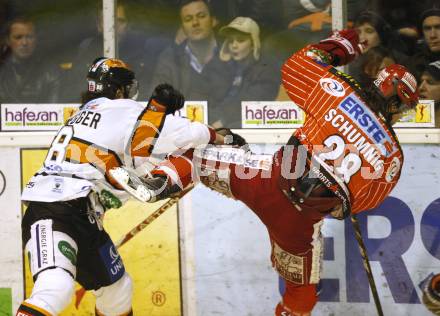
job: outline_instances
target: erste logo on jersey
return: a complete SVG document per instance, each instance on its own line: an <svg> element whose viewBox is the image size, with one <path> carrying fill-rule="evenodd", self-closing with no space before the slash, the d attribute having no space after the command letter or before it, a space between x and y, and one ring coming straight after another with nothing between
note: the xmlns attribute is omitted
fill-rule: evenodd
<svg viewBox="0 0 440 316"><path fill-rule="evenodd" d="M379 121L374 113L353 93L352 93L339 104L338 108L344 112L359 128L378 144L383 154L388 157L390 156L398 150L398 148L385 129Z"/></svg>
<svg viewBox="0 0 440 316"><path fill-rule="evenodd" d="M339 137L343 137L346 145L352 145L358 152L360 157L366 162L372 166L377 173L384 167L383 157L389 157L399 150L398 146L393 140L386 129L372 111L352 92L339 104L337 108L330 108L324 116L324 120L339 131ZM329 143L329 147L333 147L332 143L338 140L339 144L341 142L335 134ZM347 174L347 179L353 174ZM346 166L350 165L348 159ZM355 168L347 168L348 171Z"/></svg>
<svg viewBox="0 0 440 316"><path fill-rule="evenodd" d="M322 89L327 93L334 96L339 97L345 96L345 89L342 85L341 83L334 79L330 78L321 78L319 82Z"/></svg>

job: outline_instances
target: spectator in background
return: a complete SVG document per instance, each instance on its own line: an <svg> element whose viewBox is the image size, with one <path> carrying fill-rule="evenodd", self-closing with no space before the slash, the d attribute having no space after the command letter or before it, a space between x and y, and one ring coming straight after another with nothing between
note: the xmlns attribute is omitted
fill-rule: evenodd
<svg viewBox="0 0 440 316"><path fill-rule="evenodd" d="M421 75L420 80L419 88L420 94L420 99L430 100L434 100L435 108L435 126L440 128L440 59L427 65Z"/></svg>
<svg viewBox="0 0 440 316"><path fill-rule="evenodd" d="M209 0L213 14L218 18L221 26L227 25L231 21L238 16L249 17L253 19L260 27L260 38L263 39L267 36L280 31L284 28L284 24L283 19L279 18L283 15L283 0Z"/></svg>
<svg viewBox="0 0 440 316"><path fill-rule="evenodd" d="M426 65L430 63L440 59L440 5L438 6L434 6L424 11L421 15L421 21L420 26L423 36L424 44L414 56L412 56L409 66L410 70L419 78Z"/></svg>
<svg viewBox="0 0 440 316"><path fill-rule="evenodd" d="M37 0L4 0L9 2L11 10L12 16L22 16L31 17L38 28L38 34L41 34L38 39L38 50L45 53L46 57L50 55L50 63L58 64L60 71L72 64L73 57L75 56L80 42L86 37L90 36L96 29L95 24L96 0L65 0L59 1Z"/></svg>
<svg viewBox="0 0 440 316"><path fill-rule="evenodd" d="M390 26L394 31L397 36L404 45L399 48L405 55L412 55L416 46L416 42L419 36L418 29L417 31L418 16L423 9L422 8L424 4L428 0L420 0L416 1L412 0L389 0L385 1L381 0L369 0L368 9L380 15ZM358 2L363 3L363 1L359 1Z"/></svg>
<svg viewBox="0 0 440 316"><path fill-rule="evenodd" d="M354 26L359 36L360 42L364 47L364 53L373 47L382 46L391 51L396 57L398 62L403 63L408 57L400 50L404 43L399 38L395 30L393 30L389 24L379 15L371 11L363 11L357 18L354 23Z"/></svg>
<svg viewBox="0 0 440 316"><path fill-rule="evenodd" d="M139 97L147 99L151 92L151 80L158 56L166 46L171 45L172 41L170 38L155 36L152 34L144 34L134 29L130 21L129 7L119 0L116 10L116 33L118 45L118 57L126 61L138 76L139 86ZM67 69L64 76L64 86L69 88L62 92L66 102L79 102L78 95L83 89L84 80L83 75L89 66L91 61L98 57L103 55L103 17L102 6L98 11L96 22L97 35L86 38L80 43L77 54L72 64L71 69Z"/></svg>
<svg viewBox="0 0 440 316"><path fill-rule="evenodd" d="M2 62L3 52L4 54L3 49L6 48L5 43L5 39L3 35L3 29L6 24L8 18L11 10L9 4L7 0L0 0L0 49L1 47L0 56L0 63Z"/></svg>
<svg viewBox="0 0 440 316"><path fill-rule="evenodd" d="M248 17L237 17L228 25L220 29L220 34L226 37L220 51L220 59L225 62L225 67L231 70L232 78L231 85L224 100L216 106L210 108L210 124L215 127L241 128L241 101L270 101L275 99L280 85L280 81L276 69L263 62L260 53L261 46L259 28L258 24L252 19Z"/></svg>
<svg viewBox="0 0 440 316"><path fill-rule="evenodd" d="M37 37L35 24L31 19L24 17L17 17L7 24L3 50L3 55L2 62L0 66L0 103L50 103L58 101L59 83L59 73L55 65L51 65L44 60L44 57L37 52Z"/></svg>
<svg viewBox="0 0 440 316"><path fill-rule="evenodd" d="M219 58L218 46L214 30L217 23L216 17L212 16L209 4L204 0L183 0L179 8L181 27L186 39L180 43L167 48L160 54L157 66L153 78L153 86L166 82L172 85L184 95L187 100L208 100L208 108L220 101L225 97L230 81L227 77L228 73Z"/></svg>
<svg viewBox="0 0 440 316"><path fill-rule="evenodd" d="M364 46L364 52L366 52L373 47L380 46L378 45L388 46L388 41L392 36L392 31L390 27L385 20L375 13L371 11L365 11L355 20L354 26L359 36L360 43Z"/></svg>
<svg viewBox="0 0 440 316"><path fill-rule="evenodd" d="M365 85L372 84L377 77L378 73L383 69L388 66L397 63L393 55L389 50L382 46L376 46L371 48L370 48L356 60L356 67L352 73L353 77L358 80L361 85Z"/></svg>
<svg viewBox="0 0 440 316"><path fill-rule="evenodd" d="M364 54L350 65L350 72L354 78L366 84L370 83L370 78L374 78L377 74L379 70L393 63L406 64L408 57L401 52L396 50L403 45L397 34L381 16L371 11L364 11L355 19L354 27L358 34L360 42L364 48ZM367 53L374 49L374 52Z"/></svg>

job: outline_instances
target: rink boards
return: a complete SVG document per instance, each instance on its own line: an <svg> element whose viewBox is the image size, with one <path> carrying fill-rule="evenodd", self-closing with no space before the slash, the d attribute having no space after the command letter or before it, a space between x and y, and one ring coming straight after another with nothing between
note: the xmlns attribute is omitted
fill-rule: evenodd
<svg viewBox="0 0 440 316"><path fill-rule="evenodd" d="M166 316L189 315L270 315L280 297L278 277L269 264L270 248L266 230L255 215L242 204L225 198L199 185L179 206L179 213L174 208L168 211L120 249L128 272L132 275L135 283L134 312L140 315L162 315ZM440 147L436 145L416 145L404 144L405 161L401 179L391 196L375 212L358 215L385 315L430 315L421 304L421 291L419 285L431 272L440 271ZM19 199L22 185L42 162L45 150L36 148L0 147L0 201L2 218L0 233L1 242L0 249L0 314L11 315L28 291L31 285L28 271L24 267L21 249L20 224L22 208ZM327 219L324 226L325 246L324 267L320 300L314 315L375 315L375 309L350 223ZM146 207L131 201L125 208L107 213L105 224L113 239L117 240L160 205ZM89 292L83 299L78 310L73 305L62 315L93 315L93 297ZM256 150L272 151L273 146Z"/></svg>

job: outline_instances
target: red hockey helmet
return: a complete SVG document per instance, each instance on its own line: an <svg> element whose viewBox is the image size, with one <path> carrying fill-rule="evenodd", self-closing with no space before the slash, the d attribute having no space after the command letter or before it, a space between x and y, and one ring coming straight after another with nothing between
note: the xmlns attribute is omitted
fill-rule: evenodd
<svg viewBox="0 0 440 316"><path fill-rule="evenodd" d="M418 102L419 94L417 87L417 82L415 78L404 66L397 64L393 64L380 71L374 83L380 93L387 101L387 108L385 109L387 113L399 113L409 109L415 108Z"/></svg>

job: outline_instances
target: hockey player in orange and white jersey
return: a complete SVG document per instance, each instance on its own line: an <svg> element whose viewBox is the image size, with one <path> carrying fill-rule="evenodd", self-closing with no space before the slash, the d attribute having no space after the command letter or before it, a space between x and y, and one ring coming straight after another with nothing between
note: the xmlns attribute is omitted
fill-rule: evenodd
<svg viewBox="0 0 440 316"><path fill-rule="evenodd" d="M88 290L93 290L96 296L96 315L131 315L132 284L114 244L102 226L102 215L107 209L120 207L129 195L115 187L107 171L123 164L136 168L146 161L153 162L164 158L166 154L217 141L222 143L222 137L204 125L173 114L184 106L184 97L170 85L162 84L156 88L146 107L131 99L138 93L135 75L122 60L98 57L90 67L87 78L88 90L83 96L84 103L59 131L52 143L42 167L30 180L23 191L22 200L29 204L22 221L22 237L26 252L29 256L31 270L35 283L31 296L24 301L17 311L17 315L58 315L69 303L74 290L74 279Z"/></svg>
<svg viewBox="0 0 440 316"><path fill-rule="evenodd" d="M274 267L285 282L285 293L274 311L277 316L309 315L317 301L316 286L320 278L322 247L320 228L324 217L328 215L341 218L376 207L387 197L398 181L403 161L403 154L391 125L408 109L414 108L418 100L417 84L415 78L401 65L391 65L382 70L371 87L360 87L356 81L333 67L346 64L361 53L357 34L352 30L343 30L316 44L308 46L291 56L282 67L282 80L289 97L306 112L306 122L292 136L287 145L278 150L271 159L260 155L241 153L234 149L213 147L188 153L188 158L172 157L152 173L157 178L172 183L177 179L185 185L191 181L197 181L190 175L195 172L198 178L209 187L243 202L258 216L268 229L272 247L271 259ZM154 187L147 178L145 186L154 200Z"/></svg>

